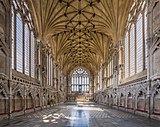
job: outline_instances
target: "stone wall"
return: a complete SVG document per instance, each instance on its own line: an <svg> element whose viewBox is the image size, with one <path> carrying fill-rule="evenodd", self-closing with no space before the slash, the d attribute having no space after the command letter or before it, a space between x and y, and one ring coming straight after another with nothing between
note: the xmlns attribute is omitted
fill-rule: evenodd
<svg viewBox="0 0 160 127"><path fill-rule="evenodd" d="M120 109L131 112L136 114L140 114L148 117L158 119L160 120L160 0L148 0L147 3L148 12L147 13L147 49L148 53L147 60L148 58L147 65L147 71L145 70L142 72L126 79L121 83L119 84L114 84L110 87L104 90L100 90L95 93L94 97L97 103L103 104L114 107L115 108ZM118 87L113 87L113 86L117 86Z"/></svg>
<svg viewBox="0 0 160 127"><path fill-rule="evenodd" d="M137 114L140 114L149 117L153 118L160 119L160 80L155 80L150 83L146 79L138 82L130 83L124 86L120 86L116 89L106 89L106 90L102 92L102 91L95 94L95 101L100 104L102 104L127 111ZM151 83L151 87L150 85Z"/></svg>
<svg viewBox="0 0 160 127"><path fill-rule="evenodd" d="M0 120L4 118L8 118L23 114L44 108L52 106L57 103L60 102L64 102L65 100L65 94L62 88L66 86L63 83L67 81L64 81L60 83L57 76L55 77L58 83L54 85L54 82L50 87L46 82L46 64L45 60L46 52L44 51L48 50L46 46L42 44L42 42L35 39L36 46L35 53L36 57L35 64L35 78L30 77L24 74L12 69L11 64L11 42L12 44L11 35L11 16L12 18L11 11L11 0L7 0L3 1L0 0ZM61 91L60 89L56 89L55 90L55 86L60 86L61 84ZM53 66L53 68L55 71L58 67ZM61 77L64 78L64 76L60 74ZM40 58L40 61L36 60ZM58 96L60 100L58 102ZM42 58L43 55L43 60Z"/></svg>

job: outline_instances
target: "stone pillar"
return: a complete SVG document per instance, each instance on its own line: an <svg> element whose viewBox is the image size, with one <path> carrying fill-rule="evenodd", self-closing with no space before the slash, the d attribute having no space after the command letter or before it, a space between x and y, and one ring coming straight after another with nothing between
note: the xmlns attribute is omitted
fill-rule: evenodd
<svg viewBox="0 0 160 127"><path fill-rule="evenodd" d="M1 21L0 19L0 62L1 60L0 69L0 73L2 73L6 75L6 76L11 78L12 72L11 63L12 65L11 58L11 35L10 37L11 33L11 22L10 24L11 18L11 10L10 6L11 8L10 2L6 0L7 1L1 1L0 6L0 15L1 13L0 17ZM2 3L4 2L5 4L3 5ZM9 6L6 6L7 5Z"/></svg>
<svg viewBox="0 0 160 127"><path fill-rule="evenodd" d="M39 47L40 49L40 55L39 53L40 57L39 66L40 66L39 71L39 78L41 86L42 86L42 42L41 42Z"/></svg>
<svg viewBox="0 0 160 127"><path fill-rule="evenodd" d="M12 86L11 88L12 84L11 80L9 80L9 85L8 98L8 114L9 120L12 116L11 117L12 110Z"/></svg>
<svg viewBox="0 0 160 127"><path fill-rule="evenodd" d="M160 5L160 1L158 0L148 0L147 3L148 7L147 18L147 41L148 57L148 68L147 72L148 86L148 90L147 94L149 106L148 114L150 119L152 113L153 107L153 103L152 96L154 91L151 91L151 88L154 87L154 83L155 81L160 79L160 70L157 68L160 68L160 63L159 65L160 57L160 38Z"/></svg>
<svg viewBox="0 0 160 127"><path fill-rule="evenodd" d="M26 112L26 95L27 97L26 92L26 85L24 85L24 100L23 107L24 115Z"/></svg>
<svg viewBox="0 0 160 127"><path fill-rule="evenodd" d="M53 63L54 71L53 69L54 73L53 76L54 74L54 94L55 104L57 99L56 94L57 89L56 78L56 67L55 62Z"/></svg>
<svg viewBox="0 0 160 127"><path fill-rule="evenodd" d="M8 105L6 113L7 113L9 118L11 118L11 114L12 110L11 108L12 100L12 95L11 91L12 81L11 83L12 77L12 58L11 60L12 53L11 46L12 48L11 31L11 23L10 21L12 20L11 9L11 2L10 0L6 0L4 1L0 1L0 76L2 76L0 80L5 81L0 84L0 87L4 88L6 93L6 97L8 97L8 102L7 100Z"/></svg>
<svg viewBox="0 0 160 127"><path fill-rule="evenodd" d="M128 95L125 95L125 108L127 111L127 105L128 99Z"/></svg>
<svg viewBox="0 0 160 127"><path fill-rule="evenodd" d="M60 80L61 76L60 71L60 67L58 65L58 91L60 91L61 84Z"/></svg>
<svg viewBox="0 0 160 127"><path fill-rule="evenodd" d="M118 62L119 58L118 57L118 50L117 45L114 50L113 57L112 55L113 59L113 69L112 67L113 71L113 81L112 85L114 85L111 87L116 88L118 87L118 64L119 66Z"/></svg>
<svg viewBox="0 0 160 127"><path fill-rule="evenodd" d="M102 79L102 73L103 69L102 65L101 65L99 73L99 89L102 90L103 90L103 85L102 82L103 84Z"/></svg>
<svg viewBox="0 0 160 127"><path fill-rule="evenodd" d="M37 78L40 82L41 87L42 85L42 42L39 40L37 40L37 53L38 57L36 58L38 58L37 63L37 67L36 65L37 69Z"/></svg>
<svg viewBox="0 0 160 127"><path fill-rule="evenodd" d="M137 109L137 96L135 94L133 100L134 98L134 115Z"/></svg>
<svg viewBox="0 0 160 127"><path fill-rule="evenodd" d="M124 77L124 54L125 56L124 51L124 43L121 43L124 41L120 41L119 44L119 49L118 53L119 51L118 55L119 53L118 57L119 61L118 59L118 86L120 84Z"/></svg>
<svg viewBox="0 0 160 127"><path fill-rule="evenodd" d="M56 91L56 103L58 103L58 67L56 63L55 64L55 79Z"/></svg>

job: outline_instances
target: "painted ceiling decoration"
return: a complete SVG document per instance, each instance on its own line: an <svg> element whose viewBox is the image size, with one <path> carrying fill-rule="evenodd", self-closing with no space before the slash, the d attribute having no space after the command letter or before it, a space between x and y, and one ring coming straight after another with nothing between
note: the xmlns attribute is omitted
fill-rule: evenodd
<svg viewBox="0 0 160 127"><path fill-rule="evenodd" d="M60 63L61 67L64 72L68 72L72 71L75 67L80 66L87 68L91 73L95 73L99 68L101 64L105 62L109 57L109 47L113 47L117 45L117 44L122 38L128 25L128 22L132 21L132 18L136 11L137 11L141 8L143 0L24 0L28 6L30 12L32 16L36 33L37 31L37 38L45 43L48 43L52 49L53 55L55 60Z"/></svg>

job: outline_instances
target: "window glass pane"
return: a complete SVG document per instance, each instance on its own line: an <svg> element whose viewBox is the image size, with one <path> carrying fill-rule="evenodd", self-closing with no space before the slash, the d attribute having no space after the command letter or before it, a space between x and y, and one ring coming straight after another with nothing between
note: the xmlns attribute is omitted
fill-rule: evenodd
<svg viewBox="0 0 160 127"><path fill-rule="evenodd" d="M52 67L52 57L51 60L51 87L52 85L52 80L53 76L52 78L53 75L52 72L53 74L52 70L53 72Z"/></svg>
<svg viewBox="0 0 160 127"><path fill-rule="evenodd" d="M24 39L25 43L25 74L29 76L29 29L27 24L25 24L25 41Z"/></svg>
<svg viewBox="0 0 160 127"><path fill-rule="evenodd" d="M71 87L71 88L73 92L73 84Z"/></svg>
<svg viewBox="0 0 160 127"><path fill-rule="evenodd" d="M51 70L50 65L50 54L49 56L49 61L48 65L49 69L48 72L49 74L48 75L49 83L48 83L50 86L50 68Z"/></svg>
<svg viewBox="0 0 160 127"><path fill-rule="evenodd" d="M12 8L12 69L14 69L14 34L15 36L14 31L14 15L13 6Z"/></svg>
<svg viewBox="0 0 160 127"><path fill-rule="evenodd" d="M79 77L79 84L82 84L81 79L81 77Z"/></svg>
<svg viewBox="0 0 160 127"><path fill-rule="evenodd" d="M86 84L84 82L84 77L82 77L82 84Z"/></svg>
<svg viewBox="0 0 160 127"><path fill-rule="evenodd" d="M33 32L31 32L31 77L35 78L33 77L35 77L35 54L34 56L35 52L35 42Z"/></svg>
<svg viewBox="0 0 160 127"><path fill-rule="evenodd" d="M145 14L144 19L145 17L144 22L145 26L144 24L145 29L143 30L145 30L144 35L145 33L145 59L146 57L145 62L145 67L146 69L148 65L147 64L147 58L148 54L147 41L147 7L145 11Z"/></svg>
<svg viewBox="0 0 160 127"><path fill-rule="evenodd" d="M128 42L129 44L128 39L128 33L127 31L125 38L125 78L127 78L129 73L129 61L128 63L129 58L129 54L128 45L129 47Z"/></svg>
<svg viewBox="0 0 160 127"><path fill-rule="evenodd" d="M137 64L137 73L142 71L143 69L143 29L142 24L143 26L142 21L142 15L140 14L137 21L137 31L136 32L137 38L136 42L137 46L137 62L136 60Z"/></svg>
<svg viewBox="0 0 160 127"><path fill-rule="evenodd" d="M22 74L22 67L23 69L22 65L22 61L23 63L22 58L23 56L22 45L23 47L22 43L23 45L22 38L22 20L20 15L18 12L16 19L16 43L17 41L16 46L16 55L17 61L16 59L17 65L17 71L21 72Z"/></svg>
<svg viewBox="0 0 160 127"><path fill-rule="evenodd" d="M85 91L85 85L86 83L89 84L89 77L86 71L81 68L80 68L76 70L75 70L72 75L71 79L71 83L73 87L74 86L74 89L71 89L73 93L74 92L81 92ZM77 85L74 85L75 83Z"/></svg>
<svg viewBox="0 0 160 127"><path fill-rule="evenodd" d="M79 86L77 84L76 89L77 93L79 90Z"/></svg>
<svg viewBox="0 0 160 127"><path fill-rule="evenodd" d="M130 76L134 75L135 73L135 29L134 25L132 25L130 33Z"/></svg>
<svg viewBox="0 0 160 127"><path fill-rule="evenodd" d="M76 84L78 84L78 77L76 77Z"/></svg>
<svg viewBox="0 0 160 127"><path fill-rule="evenodd" d="M89 84L89 77L87 77L87 84Z"/></svg>
<svg viewBox="0 0 160 127"><path fill-rule="evenodd" d="M84 85L82 85L82 92L84 92Z"/></svg>

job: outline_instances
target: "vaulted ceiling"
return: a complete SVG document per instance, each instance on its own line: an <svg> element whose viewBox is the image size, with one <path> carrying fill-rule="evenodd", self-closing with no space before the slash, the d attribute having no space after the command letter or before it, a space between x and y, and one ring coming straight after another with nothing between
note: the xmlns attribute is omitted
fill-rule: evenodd
<svg viewBox="0 0 160 127"><path fill-rule="evenodd" d="M125 32L126 27L131 18L134 13L140 9L142 0L25 0L29 8L29 10L32 16L35 27L37 33L38 39L46 43L51 46L53 55L55 60L60 63L61 67L64 72L69 72L75 68L75 67L80 66L85 67L93 73L100 68L98 67L107 60L109 56L109 47L114 47L122 38Z"/></svg>

